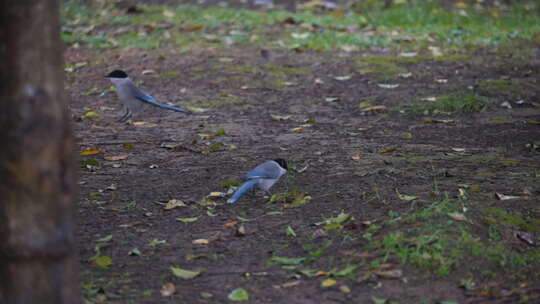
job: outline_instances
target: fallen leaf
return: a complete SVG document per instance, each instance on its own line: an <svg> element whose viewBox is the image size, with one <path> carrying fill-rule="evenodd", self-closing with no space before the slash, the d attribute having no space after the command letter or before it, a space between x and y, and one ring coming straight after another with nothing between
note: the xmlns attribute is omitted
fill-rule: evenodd
<svg viewBox="0 0 540 304"><path fill-rule="evenodd" d="M190 223L194 222L198 220L198 217L193 217L189 218L176 218L176 220L184 223Z"/></svg>
<svg viewBox="0 0 540 304"><path fill-rule="evenodd" d="M318 270L320 271L315 272L314 276L315 275L316 276L328 276L330 273L326 271Z"/></svg>
<svg viewBox="0 0 540 304"><path fill-rule="evenodd" d="M205 140L209 140L214 138L214 135L208 134L201 133L197 134L201 139Z"/></svg>
<svg viewBox="0 0 540 304"><path fill-rule="evenodd" d="M156 247L158 245L167 243L166 242L166 240L159 240L155 238L151 240L148 244L148 246L152 247Z"/></svg>
<svg viewBox="0 0 540 304"><path fill-rule="evenodd" d="M291 37L295 39L305 39L309 37L310 35L311 34L307 32L303 33L293 33L295 32L291 33Z"/></svg>
<svg viewBox="0 0 540 304"><path fill-rule="evenodd" d="M327 102L335 102L339 100L339 98L337 97L326 97L324 100Z"/></svg>
<svg viewBox="0 0 540 304"><path fill-rule="evenodd" d="M281 285L281 287L286 288L293 287L298 285L302 282L298 280L295 281L287 282Z"/></svg>
<svg viewBox="0 0 540 304"><path fill-rule="evenodd" d="M70 73L76 71L76 70L85 66L89 63L87 62L77 62L73 64L71 63L66 64L65 71L66 72Z"/></svg>
<svg viewBox="0 0 540 304"><path fill-rule="evenodd" d="M337 76L333 78L339 81L344 81L349 80L353 77L351 75L348 75L344 76Z"/></svg>
<svg viewBox="0 0 540 304"><path fill-rule="evenodd" d="M286 204L283 205L285 209L286 208L292 208L297 207L306 203L313 198L310 196L305 196L302 194L295 198L293 202Z"/></svg>
<svg viewBox="0 0 540 304"><path fill-rule="evenodd" d="M380 88L389 89L393 89L399 87L399 84L377 84Z"/></svg>
<svg viewBox="0 0 540 304"><path fill-rule="evenodd" d="M213 294L208 292L201 292L200 295L203 299L209 299L213 297Z"/></svg>
<svg viewBox="0 0 540 304"><path fill-rule="evenodd" d="M362 153L359 152L355 153L352 157L353 160L360 160L361 156L361 154Z"/></svg>
<svg viewBox="0 0 540 304"><path fill-rule="evenodd" d="M169 283L164 284L161 289L160 292L162 296L169 296L173 295L176 291L175 285L174 284L169 282Z"/></svg>
<svg viewBox="0 0 540 304"><path fill-rule="evenodd" d="M170 268L174 276L184 279L192 279L196 277L201 274L201 271L192 271L180 268L175 266L171 266Z"/></svg>
<svg viewBox="0 0 540 304"><path fill-rule="evenodd" d="M203 152L208 153L222 151L224 150L224 146L223 144L219 142L214 142L216 143L213 143L209 146L207 148L203 149Z"/></svg>
<svg viewBox="0 0 540 304"><path fill-rule="evenodd" d="M522 197L518 196L505 195L501 193L497 193L496 191L495 195L497 199L501 200L505 200L518 199Z"/></svg>
<svg viewBox="0 0 540 304"><path fill-rule="evenodd" d="M191 112L196 113L202 113L208 111L208 109L198 107L190 106L185 106L185 108Z"/></svg>
<svg viewBox="0 0 540 304"><path fill-rule="evenodd" d="M360 109L364 109L372 106L372 104L368 101L363 101L358 104L358 105Z"/></svg>
<svg viewBox="0 0 540 304"><path fill-rule="evenodd" d="M373 302L373 304L387 304L387 299L378 298L374 296L373 295L371 299Z"/></svg>
<svg viewBox="0 0 540 304"><path fill-rule="evenodd" d="M403 139L412 139L413 137L412 133L408 132L403 133L401 136Z"/></svg>
<svg viewBox="0 0 540 304"><path fill-rule="evenodd" d="M337 281L333 279L329 278L324 280L321 282L321 287L326 288L331 287L337 284Z"/></svg>
<svg viewBox="0 0 540 304"><path fill-rule="evenodd" d="M80 152L80 155L83 156L93 155L97 154L102 153L102 151L98 149L92 148L88 148Z"/></svg>
<svg viewBox="0 0 540 304"><path fill-rule="evenodd" d="M465 215L461 213L453 212L455 213L448 213L447 215L451 218L457 221L465 221L466 219Z"/></svg>
<svg viewBox="0 0 540 304"><path fill-rule="evenodd" d="M112 260L110 257L106 256L98 256L94 258L93 257L92 261L95 266L102 268L106 268L112 265Z"/></svg>
<svg viewBox="0 0 540 304"><path fill-rule="evenodd" d="M101 243L105 243L111 241L113 239L113 235L112 234L108 234L110 235L107 235L97 240L96 241L96 242Z"/></svg>
<svg viewBox="0 0 540 304"><path fill-rule="evenodd" d="M173 11L169 10L164 10L163 13L164 16L168 18L172 18L176 15L175 14Z"/></svg>
<svg viewBox="0 0 540 304"><path fill-rule="evenodd" d="M197 24L189 26L185 29L189 31L194 31L199 30L204 28L204 25L200 24Z"/></svg>
<svg viewBox="0 0 540 304"><path fill-rule="evenodd" d="M170 199L166 204L163 209L168 210L173 209L177 207L185 207L186 205L183 201L174 199Z"/></svg>
<svg viewBox="0 0 540 304"><path fill-rule="evenodd" d="M408 78L412 76L412 72L401 72L403 73L399 73L398 76L402 78Z"/></svg>
<svg viewBox="0 0 540 304"><path fill-rule="evenodd" d="M341 285L339 288L341 292L346 293L350 293L351 291L351 289L346 285Z"/></svg>
<svg viewBox="0 0 540 304"><path fill-rule="evenodd" d="M387 153L395 151L396 148L394 147L389 147L381 149L378 151L381 153Z"/></svg>
<svg viewBox="0 0 540 304"><path fill-rule="evenodd" d="M351 275L359 266L360 265L350 264L343 269L339 271L332 273L336 276L343 277Z"/></svg>
<svg viewBox="0 0 540 304"><path fill-rule="evenodd" d="M209 240L205 239L197 239L192 241L192 244L197 245L205 245L209 244Z"/></svg>
<svg viewBox="0 0 540 304"><path fill-rule="evenodd" d="M98 114L93 110L87 110L82 116L83 119L92 119L97 120L101 119L100 115Z"/></svg>
<svg viewBox="0 0 540 304"><path fill-rule="evenodd" d="M143 75L147 75L154 74L158 73L155 70L151 69L145 69L147 70L144 70L140 73Z"/></svg>
<svg viewBox="0 0 540 304"><path fill-rule="evenodd" d="M289 236L295 237L297 236L295 232L291 226L288 226L286 229L286 235Z"/></svg>
<svg viewBox="0 0 540 304"><path fill-rule="evenodd" d="M387 110L386 106L378 105L376 106L369 106L362 108L362 112L386 112Z"/></svg>
<svg viewBox="0 0 540 304"><path fill-rule="evenodd" d="M446 124L455 123L455 121L450 119L428 119L424 120L424 123L444 123Z"/></svg>
<svg viewBox="0 0 540 304"><path fill-rule="evenodd" d="M245 289L241 288L237 288L233 290L228 294L228 299L232 301L245 301L249 300L249 295L247 291Z"/></svg>
<svg viewBox="0 0 540 304"><path fill-rule="evenodd" d="M140 256L141 254L140 250L138 248L135 248L131 249L128 253L128 255L133 256Z"/></svg>
<svg viewBox="0 0 540 304"><path fill-rule="evenodd" d="M110 156L104 157L105 160L112 161L117 161L127 159L129 155L126 153L121 154L112 156Z"/></svg>
<svg viewBox="0 0 540 304"><path fill-rule="evenodd" d="M297 132L301 132L305 129L302 127L295 127L297 128L293 128L292 131Z"/></svg>
<svg viewBox="0 0 540 304"><path fill-rule="evenodd" d="M231 62L235 61L234 60L234 58L224 57L220 57L222 58L218 58L218 61L226 63Z"/></svg>
<svg viewBox="0 0 540 304"><path fill-rule="evenodd" d="M149 122L141 121L137 121L132 123L133 126L139 126L150 127L148 128L153 127L158 126L156 125L158 124Z"/></svg>
<svg viewBox="0 0 540 304"><path fill-rule="evenodd" d="M304 168L296 169L297 174L298 173L302 173L306 171L309 166L310 165L306 165Z"/></svg>
<svg viewBox="0 0 540 304"><path fill-rule="evenodd" d="M512 109L512 104L511 106L510 102L506 101L503 102L499 105L504 108L511 109Z"/></svg>
<svg viewBox="0 0 540 304"><path fill-rule="evenodd" d="M402 270L400 269L397 269L393 270L377 270L373 271L373 273L382 278L391 279L398 279L402 277Z"/></svg>
<svg viewBox="0 0 540 304"><path fill-rule="evenodd" d="M223 225L226 227L233 227L239 223L236 221L231 221L226 223Z"/></svg>
<svg viewBox="0 0 540 304"><path fill-rule="evenodd" d="M339 45L339 48L344 51L347 52L353 52L358 50L359 49L358 46L350 45ZM353 26L352 24L351 26Z"/></svg>
<svg viewBox="0 0 540 304"><path fill-rule="evenodd" d="M455 2L454 5L456 8L463 9L467 7L467 4L466 3L462 1L457 1L459 2Z"/></svg>
<svg viewBox="0 0 540 304"><path fill-rule="evenodd" d="M226 193L222 192L212 192L208 195L206 196L209 197L225 197L226 195Z"/></svg>
<svg viewBox="0 0 540 304"><path fill-rule="evenodd" d="M200 206L207 207L217 206L217 203L211 200L206 200L198 203Z"/></svg>
<svg viewBox="0 0 540 304"><path fill-rule="evenodd" d="M415 196L400 194L398 193L399 200L400 199L406 201L412 201L417 199L419 197Z"/></svg>
<svg viewBox="0 0 540 304"><path fill-rule="evenodd" d="M428 48L431 52L433 57L439 57L443 55L442 51L441 51L440 47L434 46L429 46Z"/></svg>
<svg viewBox="0 0 540 304"><path fill-rule="evenodd" d="M416 52L403 52L399 54L399 56L404 57L409 57L407 58L414 57L415 57L419 54Z"/></svg>
<svg viewBox="0 0 540 304"><path fill-rule="evenodd" d="M282 120L289 120L291 117L291 115L276 115L272 114L271 116L273 120L281 121Z"/></svg>
<svg viewBox="0 0 540 304"><path fill-rule="evenodd" d="M242 236L246 235L246 232L245 227L242 223L241 226L240 224L236 231L236 236Z"/></svg>

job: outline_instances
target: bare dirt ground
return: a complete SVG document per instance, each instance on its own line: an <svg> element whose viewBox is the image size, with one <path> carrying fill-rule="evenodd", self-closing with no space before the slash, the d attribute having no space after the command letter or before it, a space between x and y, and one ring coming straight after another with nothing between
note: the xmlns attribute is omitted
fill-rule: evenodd
<svg viewBox="0 0 540 304"><path fill-rule="evenodd" d="M499 268L495 277L477 281L479 288L471 292L459 286L462 278L483 270L482 257L466 258L450 273L439 277L428 274L378 250L370 251L364 235L371 223L384 222L446 197L458 198L460 188L466 189L468 198L465 204L469 210L492 207L526 218L540 219L539 188L540 154L525 146L540 139L539 55L520 60L507 49L476 50L457 60L426 59L404 65L413 76L386 81L377 79L376 75L359 71L356 58L368 55L398 56L383 50L377 53L302 52L271 51L270 59L262 58L257 48L235 48L177 53L175 49L98 51L81 48L66 52L66 62L93 61L66 79L79 149L100 149L98 154L81 157L81 193L77 216L77 236L85 298L90 302L123 303L225 303L231 290L241 287L249 292L249 303L372 303L372 297L394 300L380 303L436 303L441 300L462 303L517 303L524 295L539 302L539 268L531 268L523 278ZM222 198L206 198L213 191L227 192L222 185L231 180L241 180L244 173L263 161L285 157L294 167L272 190L273 194L297 189L312 199L292 209L280 202L269 203L258 191L231 205ZM87 93L95 87L106 89L110 84L102 77L111 70L120 67L142 82L141 88L159 99L210 110L189 115L149 108L130 125L117 123L119 104L113 91L102 95ZM490 100L480 111L467 114L407 113L420 99L455 91L471 91ZM322 247L327 249L305 267L321 273L311 276L301 274L302 267L269 263L271 257L302 257ZM378 257L391 268L400 268L404 273L396 279L373 275L370 260ZM340 230L321 229L319 222L344 212L355 217ZM351 264L360 265L355 271L322 288L330 270ZM537 250L512 235L513 227L501 231L509 246L519 251ZM519 91L488 89L480 84L490 80L518 81ZM172 264L188 270L205 270L189 281L176 278L170 270ZM482 239L490 234L483 222L455 222L455 225L473 225ZM539 54L539 46L516 42L515 47L529 54ZM110 264L99 268L92 259L98 252L111 258ZM171 282L177 292L170 296L161 296L162 285ZM87 107L95 110L102 119L81 119ZM172 199L181 200L187 205L167 210L163 208ZM521 197L513 200L497 200L495 192ZM358 104L364 101L379 107L365 112ZM524 294L507 292L525 281ZM415 203L399 198L398 193L417 196ZM385 225L373 238L392 228ZM193 240L206 239L208 244L193 244ZM290 225L297 237L285 232ZM500 105L509 100L512 109ZM379 86L389 82L399 87Z"/></svg>

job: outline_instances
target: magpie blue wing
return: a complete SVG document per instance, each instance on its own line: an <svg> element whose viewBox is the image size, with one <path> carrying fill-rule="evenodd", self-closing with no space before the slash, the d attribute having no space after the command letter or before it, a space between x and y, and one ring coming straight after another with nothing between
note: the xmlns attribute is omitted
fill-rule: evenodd
<svg viewBox="0 0 540 304"><path fill-rule="evenodd" d="M135 87L133 91L135 98L136 98L141 101L157 107L163 108L179 112L187 113L191 113L188 110L174 106L169 105L160 103L153 97L150 95L144 93Z"/></svg>
<svg viewBox="0 0 540 304"><path fill-rule="evenodd" d="M255 179L259 178L268 179L274 179L279 177L279 173L280 173L279 167L276 163L272 161L268 161L259 165L247 173L246 172L245 178L248 179Z"/></svg>

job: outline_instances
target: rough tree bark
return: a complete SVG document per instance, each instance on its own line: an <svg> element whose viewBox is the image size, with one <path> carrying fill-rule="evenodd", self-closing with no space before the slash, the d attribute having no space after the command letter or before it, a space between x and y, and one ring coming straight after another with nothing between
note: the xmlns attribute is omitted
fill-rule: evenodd
<svg viewBox="0 0 540 304"><path fill-rule="evenodd" d="M60 39L59 0L0 0L0 303L18 304L79 303L78 262L75 255L73 232L74 226L73 215L75 195L77 189L75 159L67 106L67 99L64 92L62 45Z"/></svg>

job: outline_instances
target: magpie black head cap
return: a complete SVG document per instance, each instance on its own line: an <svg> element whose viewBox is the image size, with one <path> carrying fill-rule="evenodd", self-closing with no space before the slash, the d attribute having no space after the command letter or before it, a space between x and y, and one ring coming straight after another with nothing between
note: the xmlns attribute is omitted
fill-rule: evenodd
<svg viewBox="0 0 540 304"><path fill-rule="evenodd" d="M127 78L128 76L124 71L120 70L113 70L113 71L109 73L106 77L109 78Z"/></svg>
<svg viewBox="0 0 540 304"><path fill-rule="evenodd" d="M274 161L280 165L283 169L288 170L288 166L286 160L284 159L278 158L280 159L275 159Z"/></svg>

